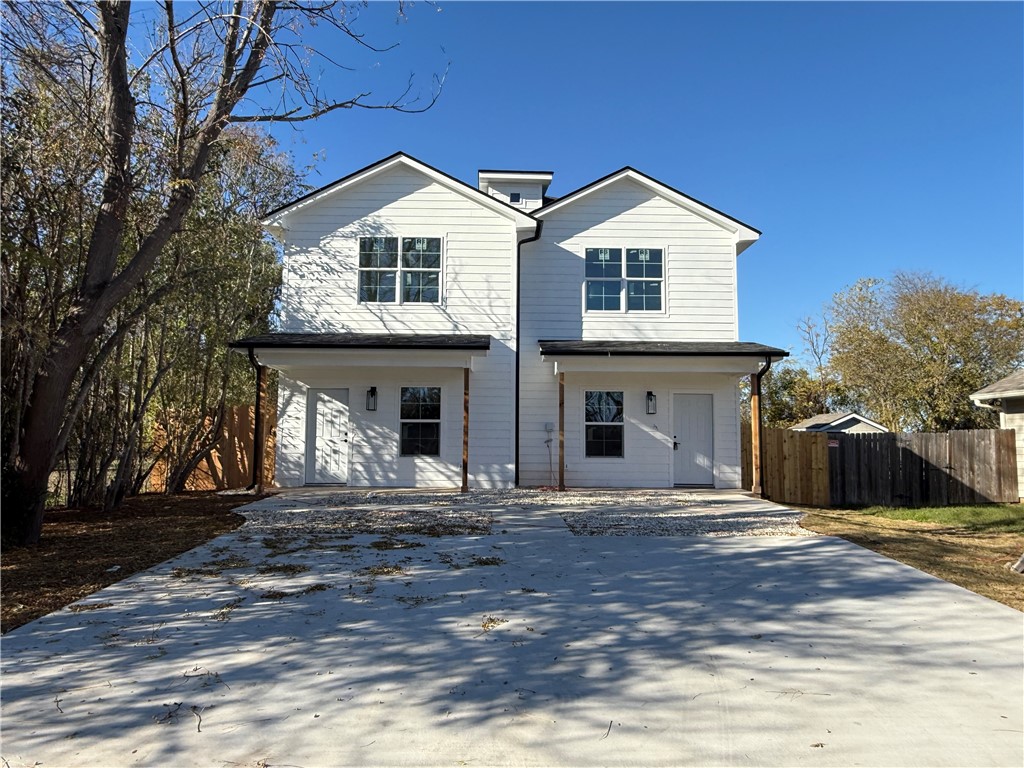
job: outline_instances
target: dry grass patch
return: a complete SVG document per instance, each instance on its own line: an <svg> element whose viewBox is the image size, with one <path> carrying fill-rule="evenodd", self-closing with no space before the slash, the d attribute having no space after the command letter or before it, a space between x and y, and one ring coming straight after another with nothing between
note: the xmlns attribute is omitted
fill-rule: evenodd
<svg viewBox="0 0 1024 768"><path fill-rule="evenodd" d="M254 496L222 496L206 491L169 496L149 494L126 500L118 509L108 512L92 509L64 509L48 511L45 516L41 542L37 547L5 549L0 566L2 632L6 632L77 601L107 586L189 550L240 526L245 519L230 510L256 500Z"/></svg>
<svg viewBox="0 0 1024 768"><path fill-rule="evenodd" d="M1006 525L980 526L973 523L971 527L886 517L882 511L871 513L834 510L809 510L802 522L803 527L818 533L837 536L1024 612L1024 577L1006 568L1007 564L1015 562L1024 550L1024 534L1006 530ZM1019 515L1024 516L1024 508L1014 505Z"/></svg>

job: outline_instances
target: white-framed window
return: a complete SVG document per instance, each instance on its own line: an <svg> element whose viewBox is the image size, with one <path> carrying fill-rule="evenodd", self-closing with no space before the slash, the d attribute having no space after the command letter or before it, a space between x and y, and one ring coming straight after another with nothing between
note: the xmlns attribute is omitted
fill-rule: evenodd
<svg viewBox="0 0 1024 768"><path fill-rule="evenodd" d="M664 305L664 248L588 247L584 249L585 265L584 308L586 312L662 312Z"/></svg>
<svg viewBox="0 0 1024 768"><path fill-rule="evenodd" d="M624 457L624 402L623 391L608 391L586 390L584 396L585 457Z"/></svg>
<svg viewBox="0 0 1024 768"><path fill-rule="evenodd" d="M438 237L360 237L359 242L359 278L358 295L360 303L439 303L441 290L442 239Z"/></svg>
<svg viewBox="0 0 1024 768"><path fill-rule="evenodd" d="M423 386L401 387L400 396L400 455L405 456L440 456L441 408L441 387Z"/></svg>

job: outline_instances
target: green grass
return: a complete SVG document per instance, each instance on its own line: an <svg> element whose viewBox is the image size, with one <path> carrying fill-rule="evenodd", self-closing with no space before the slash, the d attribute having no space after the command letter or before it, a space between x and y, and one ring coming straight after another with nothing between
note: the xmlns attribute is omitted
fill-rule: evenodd
<svg viewBox="0 0 1024 768"><path fill-rule="evenodd" d="M864 514L899 520L909 520L933 523L970 530L974 532L995 533L1024 533L1024 504L989 504L988 505L908 508L871 507L858 511Z"/></svg>

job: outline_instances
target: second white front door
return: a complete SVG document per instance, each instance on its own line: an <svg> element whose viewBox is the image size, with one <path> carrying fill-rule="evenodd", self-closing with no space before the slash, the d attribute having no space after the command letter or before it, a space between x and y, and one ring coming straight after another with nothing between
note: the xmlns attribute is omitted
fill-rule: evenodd
<svg viewBox="0 0 1024 768"><path fill-rule="evenodd" d="M692 486L714 486L712 394L675 394L673 398L674 456L674 484Z"/></svg>
<svg viewBox="0 0 1024 768"><path fill-rule="evenodd" d="M347 484L349 446L348 389L309 389L307 403L306 468L306 484Z"/></svg>

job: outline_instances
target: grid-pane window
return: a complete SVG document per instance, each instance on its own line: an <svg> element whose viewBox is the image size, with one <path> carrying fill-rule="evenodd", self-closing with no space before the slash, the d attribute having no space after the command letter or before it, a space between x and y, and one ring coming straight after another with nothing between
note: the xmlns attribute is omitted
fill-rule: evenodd
<svg viewBox="0 0 1024 768"><path fill-rule="evenodd" d="M359 239L359 301L364 302L393 302L396 298L396 281L398 262L398 238L390 237L368 237Z"/></svg>
<svg viewBox="0 0 1024 768"><path fill-rule="evenodd" d="M400 415L401 435L400 453L404 456L424 455L429 456L440 456L441 387L401 387Z"/></svg>
<svg viewBox="0 0 1024 768"><path fill-rule="evenodd" d="M622 250L617 248L585 248L586 306L587 311L619 311L621 306Z"/></svg>
<svg viewBox="0 0 1024 768"><path fill-rule="evenodd" d="M408 303L440 303L441 238L405 237L365 237L359 239L359 302Z"/></svg>
<svg viewBox="0 0 1024 768"><path fill-rule="evenodd" d="M586 391L584 400L585 440L585 456L590 457L623 457L623 432L624 428L623 407L623 391Z"/></svg>
<svg viewBox="0 0 1024 768"><path fill-rule="evenodd" d="M620 281L588 281L586 306L588 311L618 311L621 305L620 300Z"/></svg>
<svg viewBox="0 0 1024 768"><path fill-rule="evenodd" d="M585 311L607 312L659 311L663 309L664 263L664 250L659 248L585 248Z"/></svg>

